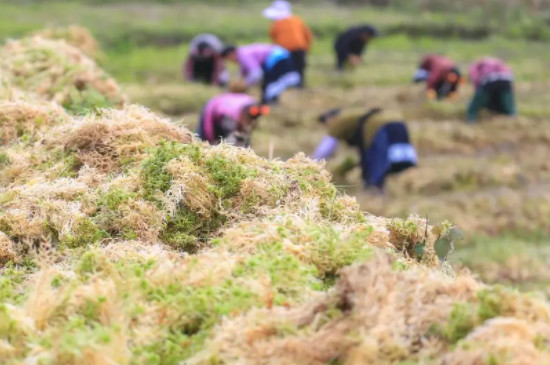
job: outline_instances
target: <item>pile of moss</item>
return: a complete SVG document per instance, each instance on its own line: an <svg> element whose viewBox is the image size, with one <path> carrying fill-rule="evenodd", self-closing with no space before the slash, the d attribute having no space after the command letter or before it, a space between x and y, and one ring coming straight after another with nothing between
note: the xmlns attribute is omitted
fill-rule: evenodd
<svg viewBox="0 0 550 365"><path fill-rule="evenodd" d="M8 41L0 50L0 68L4 77L12 86L27 92L36 94L44 100L53 101L60 104L70 112L78 114L97 107L112 107L121 106L124 100L119 87L115 80L110 77L90 58L77 48L73 47L63 40L53 40L35 36L29 38Z"/></svg>
<svg viewBox="0 0 550 365"><path fill-rule="evenodd" d="M79 49L91 58L95 59L100 55L101 51L98 42L87 28L76 25L71 25L64 27L56 27L46 28L34 33L33 36L38 36L47 39L64 40L70 45Z"/></svg>

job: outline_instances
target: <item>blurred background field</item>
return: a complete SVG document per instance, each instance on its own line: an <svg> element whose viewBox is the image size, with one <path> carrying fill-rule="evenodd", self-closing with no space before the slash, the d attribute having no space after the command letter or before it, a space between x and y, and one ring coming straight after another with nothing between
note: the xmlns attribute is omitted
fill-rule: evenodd
<svg viewBox="0 0 550 365"><path fill-rule="evenodd" d="M550 276L545 270L550 232L550 163L548 159L550 103L550 72L548 68L550 32L550 1L469 1L343 1L339 4L311 1L297 1L295 12L304 17L316 35L307 78L308 89L302 92L292 91L284 95L282 102L261 124L253 140L253 149L262 156L286 159L300 151L311 153L323 134L315 116L332 107L367 105L402 109L407 119L420 157L420 167L390 180L386 197L371 196L361 191L358 168L341 174L343 164L353 165L354 152L343 150L328 166L341 189L357 197L364 210L384 216L406 216L412 211L435 222L447 219L455 223L464 231L466 239L454 254L456 267L467 266L488 282L502 282L528 289L543 289ZM193 129L203 104L220 90L183 83L180 70L187 53L187 42L197 33L212 32L231 44L267 40L268 22L259 15L268 2L254 1L36 1L5 1L0 1L0 38L19 37L49 26L77 24L89 28L99 41L101 49L95 56L102 67L121 83L128 97ZM479 125L467 126L464 120L465 107L474 90L469 86L463 88L456 102L426 103L422 86L410 85L410 79L421 56L429 52L442 52L456 60L464 70L475 58L491 55L503 58L512 66L516 77L516 89L520 118L512 120L487 117ZM366 64L345 76L333 72L332 42L336 33L355 23L372 23L381 29L383 36L372 43L365 57Z"/></svg>

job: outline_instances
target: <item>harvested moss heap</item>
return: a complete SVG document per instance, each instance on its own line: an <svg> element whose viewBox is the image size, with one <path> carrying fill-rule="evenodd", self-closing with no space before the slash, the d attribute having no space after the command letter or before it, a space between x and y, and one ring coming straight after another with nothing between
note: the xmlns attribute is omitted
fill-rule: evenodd
<svg viewBox="0 0 550 365"><path fill-rule="evenodd" d="M284 162L260 158L251 151L222 144L212 147L196 140L189 131L136 105L74 117L58 105L20 91L2 97L0 119L6 127L0 149L0 359L6 364L404 364L541 364L549 362L550 307L545 300L501 287L486 286L465 272L455 276L445 260L457 235L451 223L432 226L423 218L387 219L361 213L355 200L339 193L323 167L300 154Z"/></svg>
<svg viewBox="0 0 550 365"><path fill-rule="evenodd" d="M117 83L90 58L78 48L71 45L62 39L48 39L41 36L35 36L18 40L10 40L0 48L0 67L5 88L8 84L12 87L34 95L42 100L53 101L61 105L71 112L76 113L83 113L95 107L118 107L123 104L124 98Z"/></svg>
<svg viewBox="0 0 550 365"><path fill-rule="evenodd" d="M47 39L64 40L70 45L79 49L91 58L96 59L101 54L101 50L97 40L94 37L88 29L77 25L72 25L64 27L55 27L43 29L33 34Z"/></svg>

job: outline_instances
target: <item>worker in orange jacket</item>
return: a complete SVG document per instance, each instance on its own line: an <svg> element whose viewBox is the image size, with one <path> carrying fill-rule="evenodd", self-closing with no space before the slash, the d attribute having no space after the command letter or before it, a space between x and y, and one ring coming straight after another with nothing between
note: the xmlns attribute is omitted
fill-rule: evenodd
<svg viewBox="0 0 550 365"><path fill-rule="evenodd" d="M307 62L306 63L307 54L313 41L313 34L300 17L292 14L292 9L291 5L288 1L280 0L275 0L270 7L266 8L263 12L264 17L273 21L270 31L270 36L274 43L286 49L291 52L292 60L301 77L301 82L300 87L304 87L304 74Z"/></svg>

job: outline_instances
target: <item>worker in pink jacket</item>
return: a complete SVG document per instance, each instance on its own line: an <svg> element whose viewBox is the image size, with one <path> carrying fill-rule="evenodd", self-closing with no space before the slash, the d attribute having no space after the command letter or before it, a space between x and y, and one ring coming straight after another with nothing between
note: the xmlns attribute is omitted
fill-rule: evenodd
<svg viewBox="0 0 550 365"><path fill-rule="evenodd" d="M262 104L276 102L281 94L287 89L293 87L299 87L301 80L300 75L293 62L289 51L277 45L267 44L252 44L238 47L229 46L224 49L222 53L222 57L227 60L237 63L240 67L241 71L241 75L245 78L247 86L262 84Z"/></svg>
<svg viewBox="0 0 550 365"><path fill-rule="evenodd" d="M492 112L512 116L516 115L515 99L513 89L513 75L511 70L502 60L487 57L476 61L470 68L469 73L469 77L476 90L467 112L467 119L469 123L475 122L481 109L487 109Z"/></svg>
<svg viewBox="0 0 550 365"><path fill-rule="evenodd" d="M258 118L269 113L269 107L259 104L250 96L241 92L229 92L217 96L208 101L202 112L197 130L198 137L212 144L217 144L223 140L234 145L246 147L250 145L250 136Z"/></svg>

